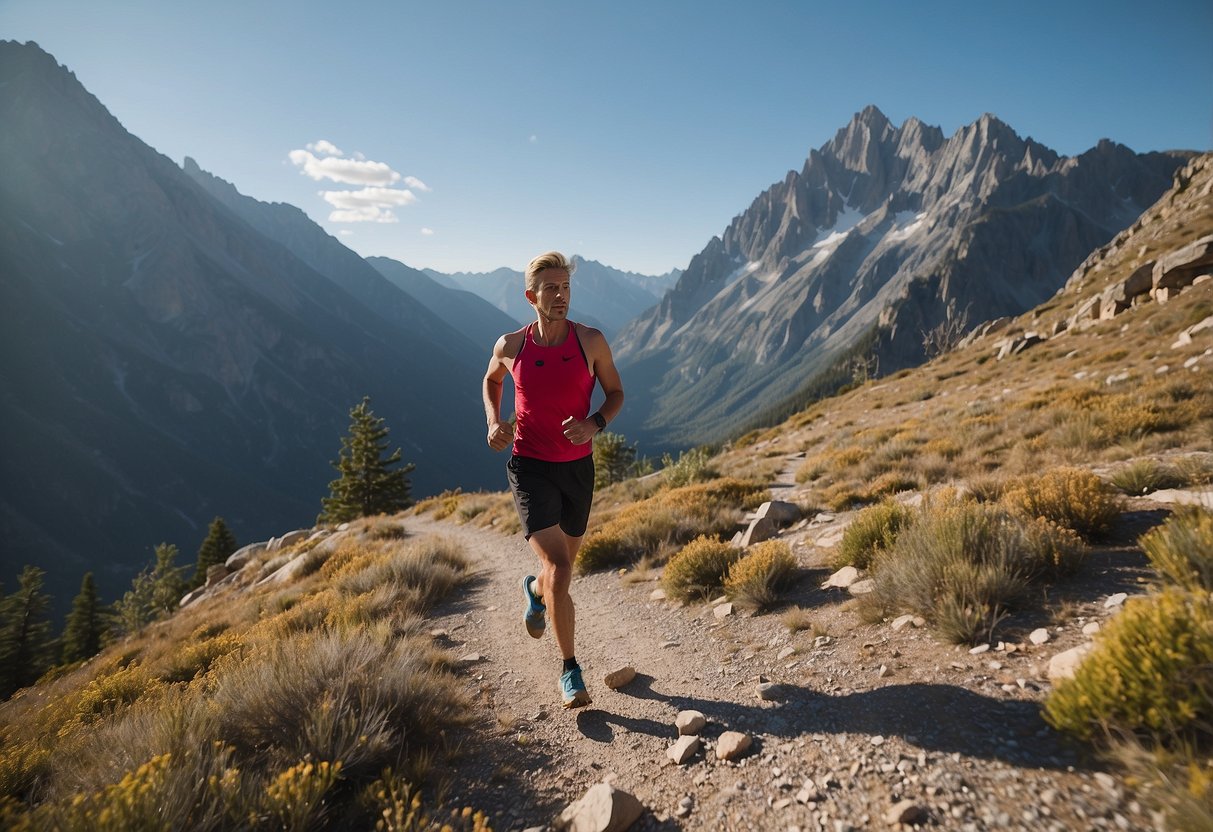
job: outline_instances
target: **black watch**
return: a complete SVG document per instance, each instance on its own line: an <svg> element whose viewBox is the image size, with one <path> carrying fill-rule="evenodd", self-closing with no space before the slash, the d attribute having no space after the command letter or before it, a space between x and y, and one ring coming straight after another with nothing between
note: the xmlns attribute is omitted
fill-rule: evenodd
<svg viewBox="0 0 1213 832"><path fill-rule="evenodd" d="M596 411L591 416L597 426L599 431L605 431L607 425L607 421L600 411Z"/></svg>

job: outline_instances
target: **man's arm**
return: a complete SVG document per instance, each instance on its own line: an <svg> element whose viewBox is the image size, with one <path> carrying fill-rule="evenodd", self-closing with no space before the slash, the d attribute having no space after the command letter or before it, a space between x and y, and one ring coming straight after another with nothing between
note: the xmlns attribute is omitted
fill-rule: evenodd
<svg viewBox="0 0 1213 832"><path fill-rule="evenodd" d="M597 329L581 326L578 333L590 364L590 368L605 396L604 404L598 410L608 423L614 420L622 408L624 400L622 381L613 361L613 357L605 336ZM571 418L564 423L564 435L575 444L585 444L600 430L592 418L578 421Z"/></svg>
<svg viewBox="0 0 1213 832"><path fill-rule="evenodd" d="M487 425L487 442L494 451L501 451L512 443L514 438L514 427L508 422L503 423L500 418L500 409L503 387L503 380L509 369L507 362L507 335L502 335L495 344L482 385L482 393Z"/></svg>

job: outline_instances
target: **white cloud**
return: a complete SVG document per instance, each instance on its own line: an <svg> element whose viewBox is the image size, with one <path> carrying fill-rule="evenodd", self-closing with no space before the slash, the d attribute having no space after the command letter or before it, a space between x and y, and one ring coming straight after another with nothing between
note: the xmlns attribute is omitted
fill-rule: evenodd
<svg viewBox="0 0 1213 832"><path fill-rule="evenodd" d="M365 222L388 223L399 222L392 208L411 204L417 201L416 195L409 190L377 187L369 187L354 191L321 191L321 196L336 209L329 216L329 220L335 222Z"/></svg>
<svg viewBox="0 0 1213 832"><path fill-rule="evenodd" d="M337 232L339 236L346 237L353 236L354 232L348 229L341 229Z"/></svg>
<svg viewBox="0 0 1213 832"><path fill-rule="evenodd" d="M435 232L432 228L424 227L420 229L420 234L424 236L433 236Z"/></svg>
<svg viewBox="0 0 1213 832"><path fill-rule="evenodd" d="M403 176L385 163L366 159L360 152L354 152L348 156L333 143L322 139L290 152L287 157L302 173L317 181L326 180L345 185L363 186L357 189L319 191L320 196L334 208L328 217L331 222L346 223L363 222L394 223L398 221L393 209L418 202L416 192L431 192L431 188L416 176Z"/></svg>
<svg viewBox="0 0 1213 832"><path fill-rule="evenodd" d="M533 144L537 143L538 141L538 137L536 134L532 134L529 138L529 142Z"/></svg>
<svg viewBox="0 0 1213 832"><path fill-rule="evenodd" d="M345 154L331 142L322 139L316 142L307 144L305 147L314 153L326 156L344 156Z"/></svg>
<svg viewBox="0 0 1213 832"><path fill-rule="evenodd" d="M290 160L305 174L317 181L327 179L344 184L367 185L387 185L401 180L401 175L393 170L386 163L371 161L363 161L334 157L319 158L308 150L292 150L289 155Z"/></svg>

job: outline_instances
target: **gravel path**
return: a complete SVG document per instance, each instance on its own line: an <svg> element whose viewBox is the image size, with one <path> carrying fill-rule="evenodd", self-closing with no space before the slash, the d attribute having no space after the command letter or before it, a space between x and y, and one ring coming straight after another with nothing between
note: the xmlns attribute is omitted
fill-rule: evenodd
<svg viewBox="0 0 1213 832"><path fill-rule="evenodd" d="M521 581L538 563L521 537L412 516L405 523L414 534L441 534L458 541L475 564L476 577L460 598L433 612L436 643L456 656L475 704L468 740L451 770L444 771L450 802L486 810L496 830L544 829L567 806L604 779L637 797L648 810L632 829L840 830L898 828L894 807L932 828L1045 830L1154 829L1156 821L1127 794L1119 778L1104 772L1042 723L1038 707L1050 687L1043 674L1051 656L1088 639L1081 628L1108 616L1103 601L1117 591L1139 592L1144 565L1139 553L1113 547L1096 553L1080 581L1063 588L1071 615L1064 623L1024 621L1018 631L1048 625L1051 641L1038 646L1025 641L977 654L936 641L925 630L862 624L844 593L817 588L828 574L815 540L837 536L838 521L817 522L783 534L802 564L803 578L788 592L788 603L812 610L814 629L791 634L776 615L717 617L710 604L685 606L651 598L653 582L626 583L616 572L576 577L571 590L577 607L577 651L594 703L571 713L560 708L557 687L560 664L552 636L530 639L521 625ZM678 737L675 717L689 708L707 716L703 747L682 766L665 754ZM718 761L713 746L724 730L749 734L754 746L737 762ZM638 671L636 680L614 692L602 683L604 675L626 664ZM778 683L773 701L758 697L761 682Z"/></svg>

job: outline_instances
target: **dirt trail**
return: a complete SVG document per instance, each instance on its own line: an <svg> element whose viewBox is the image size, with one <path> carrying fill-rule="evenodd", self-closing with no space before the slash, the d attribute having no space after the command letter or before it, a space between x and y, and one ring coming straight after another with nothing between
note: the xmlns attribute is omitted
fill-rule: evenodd
<svg viewBox="0 0 1213 832"><path fill-rule="evenodd" d="M550 631L537 641L523 630L520 582L538 563L522 537L413 516L405 524L413 534L440 534L456 540L474 562L475 578L458 598L433 612L438 644L457 657L475 703L472 735L450 776L452 803L485 809L497 830L542 828L593 784L607 779L638 797L649 810L633 829L893 829L885 815L901 800L913 801L934 829L1153 829L1152 818L1129 798L1119 780L1093 768L1040 720L1039 705L1049 686L1041 678L1049 657L1084 640L1083 623L1102 619L1104 597L1116 591L1139 591L1140 559L1114 548L1097 554L1088 570L1094 579L1068 588L1073 618L1050 626L1050 644L977 654L940 643L921 630L862 624L844 596L817 588L828 573L813 541L832 532L829 518L786 534L805 575L788 593L788 603L812 610L815 629L791 634L776 615L716 617L710 605L682 606L650 598L655 582L625 583L616 572L576 577L571 589L577 608L577 654L594 702L575 712L561 709L557 688L560 662ZM674 765L664 753L677 738L674 717L683 709L701 710L710 722L702 734L707 746L684 765ZM742 731L755 740L750 753L736 763L717 761L712 745L724 730ZM624 665L634 666L639 677L617 692L605 688L603 675ZM777 701L761 701L756 692L760 679L780 683L783 692Z"/></svg>

